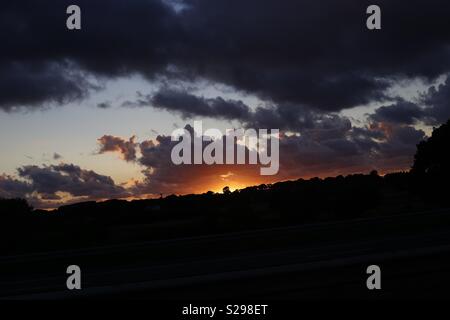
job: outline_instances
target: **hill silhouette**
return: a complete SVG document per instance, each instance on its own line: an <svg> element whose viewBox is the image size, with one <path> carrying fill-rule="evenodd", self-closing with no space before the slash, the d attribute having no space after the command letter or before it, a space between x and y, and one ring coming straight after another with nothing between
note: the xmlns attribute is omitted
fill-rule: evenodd
<svg viewBox="0 0 450 320"><path fill-rule="evenodd" d="M449 159L450 121L435 130L430 138L418 144L414 162L410 171L393 173L381 177L375 170L369 173L325 178L302 179L249 187L231 192L227 187L222 194L208 192L203 194L179 196L172 195L165 198L133 201L115 200L100 202L86 202L62 206L50 213L40 210L33 210L24 199L0 199L0 249L2 253L41 250L47 250L132 241L167 238L290 225L417 212L439 208L448 208L449 202L444 186L449 180Z"/></svg>

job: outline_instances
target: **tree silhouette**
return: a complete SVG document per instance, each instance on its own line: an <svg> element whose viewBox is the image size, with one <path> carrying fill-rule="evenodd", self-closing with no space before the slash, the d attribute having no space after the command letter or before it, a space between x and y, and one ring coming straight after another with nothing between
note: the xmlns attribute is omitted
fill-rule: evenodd
<svg viewBox="0 0 450 320"><path fill-rule="evenodd" d="M424 141L420 142L417 146L417 151L415 155L414 163L412 169L412 173L421 175L426 174L433 176L448 176L450 171L450 119L446 124L434 129L431 137Z"/></svg>
<svg viewBox="0 0 450 320"><path fill-rule="evenodd" d="M223 188L223 194L227 195L231 194L230 188L227 186Z"/></svg>
<svg viewBox="0 0 450 320"><path fill-rule="evenodd" d="M26 200L22 199L4 199L0 198L0 209L2 213L2 219L6 216L16 219L24 216L28 216L31 212L32 211L32 207L28 204Z"/></svg>

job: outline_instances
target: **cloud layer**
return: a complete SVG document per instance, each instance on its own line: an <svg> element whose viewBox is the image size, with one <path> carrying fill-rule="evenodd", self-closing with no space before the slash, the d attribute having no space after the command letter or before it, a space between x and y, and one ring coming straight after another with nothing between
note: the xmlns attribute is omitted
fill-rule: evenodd
<svg viewBox="0 0 450 320"><path fill-rule="evenodd" d="M0 197L7 198L27 198L33 206L48 208L67 202L76 200L80 201L108 199L109 198L119 198L129 196L126 190L121 186L116 185L110 177L102 175L90 170L85 170L73 164L58 164L60 165L42 166L29 165L18 168L18 175L21 179L16 178L4 175L0 176Z"/></svg>
<svg viewBox="0 0 450 320"><path fill-rule="evenodd" d="M382 9L383 30L376 32L368 31L365 26L366 12L369 1L293 0L282 1L236 0L201 0L183 1L185 10L175 10L170 1L156 0L130 0L125 4L119 0L75 1L82 8L82 30L70 33L65 26L65 8L74 1L25 1L4 3L0 16L0 34L5 44L0 53L0 91L5 93L0 99L0 107L6 110L22 105L30 107L81 98L92 88L92 83L80 77L80 73L102 78L126 76L138 73L149 79L161 77L172 80L194 81L199 78L228 85L238 90L251 93L276 104L292 104L311 107L323 111L336 111L385 98L385 90L397 79L418 77L432 79L450 70L450 31L448 19L450 8L444 0L412 0L406 5L397 1L382 0L377 3ZM219 118L221 109L217 107Z"/></svg>

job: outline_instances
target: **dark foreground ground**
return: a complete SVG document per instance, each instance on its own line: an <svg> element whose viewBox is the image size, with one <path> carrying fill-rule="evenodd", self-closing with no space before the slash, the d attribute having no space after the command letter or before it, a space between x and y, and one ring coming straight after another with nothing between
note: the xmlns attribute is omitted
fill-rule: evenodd
<svg viewBox="0 0 450 320"><path fill-rule="evenodd" d="M224 299L282 300L311 299L371 299L450 298L447 289L450 285L450 211L446 210L389 217L266 229L254 231L101 247L68 251L0 257L0 297L6 299L128 298L190 301ZM66 289L66 267L74 264L80 266L82 271L82 290L70 291ZM382 274L382 290L369 291L366 286L366 267L373 264L380 265Z"/></svg>

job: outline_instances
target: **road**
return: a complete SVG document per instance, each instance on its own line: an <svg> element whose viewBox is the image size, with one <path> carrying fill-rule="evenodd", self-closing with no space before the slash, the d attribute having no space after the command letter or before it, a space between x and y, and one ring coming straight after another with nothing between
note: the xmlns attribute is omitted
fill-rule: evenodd
<svg viewBox="0 0 450 320"><path fill-rule="evenodd" d="M138 298L179 300L184 299L249 299L327 299L366 298L373 299L434 298L447 298L446 289L450 284L450 211L438 211L389 217L268 229L244 232L82 249L63 252L49 252L0 258L0 299ZM382 272L382 291L369 291L366 287L366 267L373 264L380 265ZM66 267L73 264L80 265L82 272L82 290L70 291L66 289Z"/></svg>

